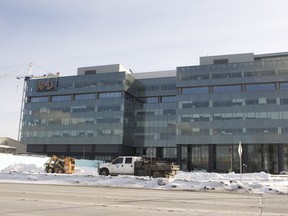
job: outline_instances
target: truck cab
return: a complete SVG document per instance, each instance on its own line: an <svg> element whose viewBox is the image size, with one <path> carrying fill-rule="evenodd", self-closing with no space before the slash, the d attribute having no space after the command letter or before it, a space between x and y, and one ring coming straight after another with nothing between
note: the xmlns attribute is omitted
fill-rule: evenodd
<svg viewBox="0 0 288 216"><path fill-rule="evenodd" d="M99 174L102 175L132 175L134 174L134 170L135 162L137 161L141 161L142 158L141 157L131 156L120 156L115 159L110 163L104 163L100 164L99 169Z"/></svg>

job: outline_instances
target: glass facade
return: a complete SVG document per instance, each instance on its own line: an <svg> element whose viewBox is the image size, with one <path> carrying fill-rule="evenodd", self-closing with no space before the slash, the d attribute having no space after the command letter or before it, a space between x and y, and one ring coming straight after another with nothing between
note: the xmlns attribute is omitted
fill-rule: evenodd
<svg viewBox="0 0 288 216"><path fill-rule="evenodd" d="M174 73L163 72L147 73L143 75L134 74L128 71L98 72L97 66L94 74L90 74L55 78L51 82L48 78L27 80L26 96L21 133L21 142L28 144L28 151L47 154L58 153L94 159L111 159L122 154L138 155L174 161L180 164L183 170L203 169L211 171L239 171L239 157L237 153L237 144L241 141L244 149L243 163L247 172L264 170L275 173L288 168L287 160L288 121L288 53L273 55L254 55L250 62L245 61L241 62L241 55L230 62L215 64L217 57L210 63L193 66L178 67Z"/></svg>

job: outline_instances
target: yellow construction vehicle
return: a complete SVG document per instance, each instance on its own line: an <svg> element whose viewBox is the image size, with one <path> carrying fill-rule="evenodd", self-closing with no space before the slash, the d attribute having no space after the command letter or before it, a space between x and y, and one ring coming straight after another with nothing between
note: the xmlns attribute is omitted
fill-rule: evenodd
<svg viewBox="0 0 288 216"><path fill-rule="evenodd" d="M46 165L45 170L46 173L61 173L70 174L74 173L75 169L75 159L70 157L57 157L56 155L52 155L51 158L44 164Z"/></svg>

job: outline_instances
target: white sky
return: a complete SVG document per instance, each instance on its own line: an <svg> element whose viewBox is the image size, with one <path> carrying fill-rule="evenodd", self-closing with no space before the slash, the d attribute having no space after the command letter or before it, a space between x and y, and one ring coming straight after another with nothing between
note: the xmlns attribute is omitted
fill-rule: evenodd
<svg viewBox="0 0 288 216"><path fill-rule="evenodd" d="M120 63L134 72L140 72L164 70L173 70L178 66L199 64L199 56L228 54L252 52L258 54L288 51L287 47L288 29L288 0L176 0L53 0L0 0L0 129L0 137L5 136L17 139L21 103L23 80L16 80L15 76L26 74L30 62L36 65L33 70L33 75L42 75L48 72L59 72L63 75L75 75L78 67Z"/></svg>

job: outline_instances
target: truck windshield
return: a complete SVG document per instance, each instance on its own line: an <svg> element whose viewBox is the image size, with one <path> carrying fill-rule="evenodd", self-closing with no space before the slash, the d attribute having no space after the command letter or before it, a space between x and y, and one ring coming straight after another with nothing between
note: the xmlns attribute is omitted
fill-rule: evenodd
<svg viewBox="0 0 288 216"><path fill-rule="evenodd" d="M119 158L115 159L112 163L113 164L122 164L123 162L123 158Z"/></svg>

